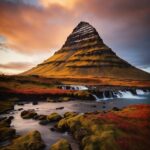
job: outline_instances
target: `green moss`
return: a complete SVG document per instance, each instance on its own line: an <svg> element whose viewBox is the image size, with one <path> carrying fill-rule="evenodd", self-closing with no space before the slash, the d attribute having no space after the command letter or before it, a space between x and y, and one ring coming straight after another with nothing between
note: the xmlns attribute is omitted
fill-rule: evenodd
<svg viewBox="0 0 150 150"><path fill-rule="evenodd" d="M62 119L61 115L60 115L57 113L53 113L47 116L47 120L51 122L58 121Z"/></svg>
<svg viewBox="0 0 150 150"><path fill-rule="evenodd" d="M38 131L35 131L31 132L14 140L12 144L1 149L4 150L40 150L44 149L45 145L41 138L41 136L39 132Z"/></svg>
<svg viewBox="0 0 150 150"><path fill-rule="evenodd" d="M76 116L78 114L75 112L66 112L64 115L65 118L70 118Z"/></svg>
<svg viewBox="0 0 150 150"><path fill-rule="evenodd" d="M69 130L67 123L67 119L63 118L65 119L62 119L58 122L57 127L58 131L62 131L63 132L67 130L68 128Z"/></svg>
<svg viewBox="0 0 150 150"><path fill-rule="evenodd" d="M72 149L70 144L69 143L66 139L60 139L60 140L56 142L56 143L51 146L50 150L71 150Z"/></svg>

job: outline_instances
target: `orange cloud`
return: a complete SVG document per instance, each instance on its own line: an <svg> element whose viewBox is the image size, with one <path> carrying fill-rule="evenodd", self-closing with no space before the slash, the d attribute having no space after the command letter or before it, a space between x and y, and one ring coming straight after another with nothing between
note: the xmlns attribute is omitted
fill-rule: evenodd
<svg viewBox="0 0 150 150"><path fill-rule="evenodd" d="M69 9L73 8L78 1L79 0L40 0L40 3L45 7L49 7L51 5L55 4L60 5L66 8L70 8Z"/></svg>
<svg viewBox="0 0 150 150"><path fill-rule="evenodd" d="M0 64L0 68L3 69L8 69L21 70L29 69L31 66L31 64L27 63L16 62L13 62L5 64Z"/></svg>
<svg viewBox="0 0 150 150"><path fill-rule="evenodd" d="M5 37L7 41L6 42L9 47L23 53L32 53L46 51L50 51L50 48L60 48L61 45L69 32L71 32L71 25L67 22L72 22L71 19L71 12L69 12L62 7L61 6L53 5L46 9L39 8L27 5L20 5L22 4L17 5L12 3L1 3L0 6L0 35L4 36Z"/></svg>

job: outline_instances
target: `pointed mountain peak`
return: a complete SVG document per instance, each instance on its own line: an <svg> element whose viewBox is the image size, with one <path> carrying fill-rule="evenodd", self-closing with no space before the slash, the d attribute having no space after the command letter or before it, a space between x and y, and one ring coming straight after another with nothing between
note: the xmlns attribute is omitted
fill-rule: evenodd
<svg viewBox="0 0 150 150"><path fill-rule="evenodd" d="M89 45L91 43L99 44L103 44L103 42L95 28L87 22L85 22L81 21L74 29L73 31L68 37L65 43L62 48L65 49L69 47L72 47L73 45L73 49L78 49L83 47L83 45L87 45L87 44Z"/></svg>

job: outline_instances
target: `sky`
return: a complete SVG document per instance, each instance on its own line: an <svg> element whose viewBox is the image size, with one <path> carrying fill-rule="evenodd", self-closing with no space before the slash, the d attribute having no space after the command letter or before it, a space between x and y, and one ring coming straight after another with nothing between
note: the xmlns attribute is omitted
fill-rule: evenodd
<svg viewBox="0 0 150 150"><path fill-rule="evenodd" d="M119 56L133 65L146 71L150 72L150 29L149 31L150 23L150 1L148 0L85 0L0 0L0 73L9 74L17 74L27 70L42 62L54 54L54 52L60 49L64 43L67 37L77 25L80 21L84 21L88 22L95 27L106 45L108 45Z"/></svg>

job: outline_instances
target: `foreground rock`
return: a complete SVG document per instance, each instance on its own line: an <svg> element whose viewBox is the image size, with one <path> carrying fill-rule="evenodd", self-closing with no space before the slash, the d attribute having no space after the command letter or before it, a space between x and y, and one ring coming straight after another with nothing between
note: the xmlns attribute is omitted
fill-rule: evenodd
<svg viewBox="0 0 150 150"><path fill-rule="evenodd" d="M65 139L61 139L59 140L54 144L51 146L50 150L72 150L71 146L67 140Z"/></svg>
<svg viewBox="0 0 150 150"><path fill-rule="evenodd" d="M16 130L12 128L11 129L10 123L11 125L11 120L14 118L10 116L10 117L7 118L7 117L0 118L0 142L4 142L4 141L12 139L16 134Z"/></svg>
<svg viewBox="0 0 150 150"><path fill-rule="evenodd" d="M38 131L35 131L31 132L14 140L12 144L1 149L4 150L43 150L45 146L44 142L42 141L40 133Z"/></svg>
<svg viewBox="0 0 150 150"><path fill-rule="evenodd" d="M149 149L150 145L149 138L150 140L150 118L150 105L134 105L128 107L121 110L115 109L111 111L103 113L104 112L89 113L83 114L85 115L76 115L72 117L66 117L60 120L56 126L56 130L61 131L70 131L76 140L79 142L81 149L88 150L128 150L145 150Z"/></svg>

